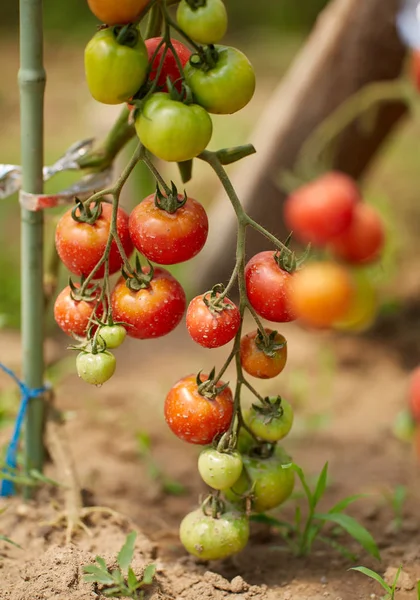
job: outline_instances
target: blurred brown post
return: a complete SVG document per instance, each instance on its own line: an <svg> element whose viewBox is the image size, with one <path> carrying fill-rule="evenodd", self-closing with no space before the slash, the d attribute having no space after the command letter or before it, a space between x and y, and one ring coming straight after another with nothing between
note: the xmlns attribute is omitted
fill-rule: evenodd
<svg viewBox="0 0 420 600"><path fill-rule="evenodd" d="M311 36L271 98L249 141L255 145L257 154L244 160L233 172L232 181L244 206L251 216L282 239L287 233L282 222L281 206L285 198L275 183L282 171L293 168L303 143L323 120L347 99L369 83L397 78L403 68L405 50L398 38L395 26L396 13L400 4L399 0L334 0L321 14ZM405 105L398 100L381 104L373 127L367 132L353 124L343 131L336 143L332 166L357 178L362 175L385 139L405 112ZM210 215L213 225L208 242L202 254L197 273L201 274L196 282L199 289L207 289L217 282L226 282L233 268L235 253L236 223L234 214L228 205L228 199L222 194L214 202ZM248 255L267 248L266 240L249 230Z"/></svg>

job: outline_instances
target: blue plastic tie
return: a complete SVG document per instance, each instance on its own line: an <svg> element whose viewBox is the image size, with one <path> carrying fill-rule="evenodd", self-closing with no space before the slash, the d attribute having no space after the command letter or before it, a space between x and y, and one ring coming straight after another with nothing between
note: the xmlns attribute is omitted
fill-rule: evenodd
<svg viewBox="0 0 420 600"><path fill-rule="evenodd" d="M17 454L20 435L29 401L34 398L38 397L43 394L49 389L46 385L40 388L30 388L17 377L15 373L0 362L0 368L16 382L20 390L21 396L21 401L15 424L13 434L7 450L5 463L7 468L5 472L9 469L14 470L17 466ZM15 495L15 486L13 482L8 480L1 480L0 495L2 497Z"/></svg>

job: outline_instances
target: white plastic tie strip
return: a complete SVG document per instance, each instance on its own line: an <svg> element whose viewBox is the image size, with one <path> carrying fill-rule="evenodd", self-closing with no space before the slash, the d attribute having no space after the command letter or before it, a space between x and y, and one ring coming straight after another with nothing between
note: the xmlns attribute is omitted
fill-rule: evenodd
<svg viewBox="0 0 420 600"><path fill-rule="evenodd" d="M415 50L420 50L420 0L401 0L401 7L397 15L397 20L396 22L399 35L404 44Z"/></svg>
<svg viewBox="0 0 420 600"><path fill-rule="evenodd" d="M98 173L91 173L84 176L77 182L71 186L59 192L51 194L32 194L22 190L22 171L20 165L0 164L0 201L19 191L19 200L22 207L31 211L37 211L73 202L75 197L86 199L92 194L108 186L112 180L112 167ZM52 165L43 168L43 177L45 182L60 172L80 170L78 161L89 152L93 145L93 138L77 142L70 147L63 156Z"/></svg>

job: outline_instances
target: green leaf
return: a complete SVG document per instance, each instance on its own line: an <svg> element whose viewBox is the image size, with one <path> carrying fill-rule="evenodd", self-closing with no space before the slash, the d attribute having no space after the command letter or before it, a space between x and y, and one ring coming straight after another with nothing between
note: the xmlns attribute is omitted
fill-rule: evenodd
<svg viewBox="0 0 420 600"><path fill-rule="evenodd" d="M124 594L125 597L125 589L121 589L121 587L119 586L114 586L112 587L107 589L102 592L104 596L109 597L120 597Z"/></svg>
<svg viewBox="0 0 420 600"><path fill-rule="evenodd" d="M373 571L372 570L362 566L358 566L360 567L353 567L349 570L352 570L360 572L370 578L378 582L386 592L390 595L392 595L392 591L390 587L379 574Z"/></svg>
<svg viewBox="0 0 420 600"><path fill-rule="evenodd" d="M417 580L417 585L416 589L417 593L417 600L420 600L420 579L418 582Z"/></svg>
<svg viewBox="0 0 420 600"><path fill-rule="evenodd" d="M402 565L400 565L398 569L394 578L391 590L392 592L392 599L394 596L396 587L402 570Z"/></svg>
<svg viewBox="0 0 420 600"><path fill-rule="evenodd" d="M101 568L103 570L106 572L109 572L105 561L102 557L98 556L96 556L95 559L98 564Z"/></svg>
<svg viewBox="0 0 420 600"><path fill-rule="evenodd" d="M20 549L22 549L22 547L9 538L3 535L0 535L0 540L10 544Z"/></svg>
<svg viewBox="0 0 420 600"><path fill-rule="evenodd" d="M306 479L303 471L300 467L293 463L290 468L291 468L295 471L298 476L300 480L306 495L308 501L309 507L314 508L313 498L312 493L306 481Z"/></svg>
<svg viewBox="0 0 420 600"><path fill-rule="evenodd" d="M314 518L322 521L333 522L340 526L368 552L380 561L380 554L376 543L369 531L359 523L354 518L342 513L328 513L326 514L315 514Z"/></svg>
<svg viewBox="0 0 420 600"><path fill-rule="evenodd" d="M326 462L319 476L316 487L313 497L313 507L317 507L316 506L324 494L326 489L328 472L328 462Z"/></svg>
<svg viewBox="0 0 420 600"><path fill-rule="evenodd" d="M29 476L33 479L38 482L43 483L57 487L63 487L63 484L60 483L52 479L47 477L37 470L33 469L32 468L29 472Z"/></svg>
<svg viewBox="0 0 420 600"><path fill-rule="evenodd" d="M149 564L145 569L143 575L142 581L144 585L150 585L153 581L155 576L156 570L156 566L153 564Z"/></svg>
<svg viewBox="0 0 420 600"><path fill-rule="evenodd" d="M137 532L132 532L127 535L125 543L121 549L117 556L117 560L118 564L122 571L126 571L130 565L133 557L134 551L135 541L137 536Z"/></svg>
<svg viewBox="0 0 420 600"><path fill-rule="evenodd" d="M164 479L162 486L164 492L169 495L178 496L184 495L186 492L186 487L180 483L176 481L167 479Z"/></svg>
<svg viewBox="0 0 420 600"><path fill-rule="evenodd" d="M252 515L250 518L251 521L259 523L268 525L279 529L284 528L288 529L290 531L295 531L294 526L289 523L279 520L271 516L261 513L263 514Z"/></svg>
<svg viewBox="0 0 420 600"><path fill-rule="evenodd" d="M330 546L334 549L336 550L346 558L352 561L356 560L356 556L344 546L343 545L338 543L330 538L319 535L318 540Z"/></svg>
<svg viewBox="0 0 420 600"><path fill-rule="evenodd" d="M105 585L109 585L115 583L111 575L108 571L105 571L95 565L88 565L83 567L84 573L88 574L89 581L94 581ZM90 576L96 577L92 580Z"/></svg>
<svg viewBox="0 0 420 600"><path fill-rule="evenodd" d="M136 576L132 568L130 566L128 569L127 582L130 589L130 591L135 591L137 587L138 581Z"/></svg>
<svg viewBox="0 0 420 600"><path fill-rule="evenodd" d="M141 456L146 456L150 454L151 446L151 439L149 435L145 432L137 432L136 437L138 445L138 449Z"/></svg>
<svg viewBox="0 0 420 600"><path fill-rule="evenodd" d="M343 499L331 508L328 512L329 513L338 513L343 511L344 510L351 504L359 499L370 496L368 495L370 494L356 494Z"/></svg>

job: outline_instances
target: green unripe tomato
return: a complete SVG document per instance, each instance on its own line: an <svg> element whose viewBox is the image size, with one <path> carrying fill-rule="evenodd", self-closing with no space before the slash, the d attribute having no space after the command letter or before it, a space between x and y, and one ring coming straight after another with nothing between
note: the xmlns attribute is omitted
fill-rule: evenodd
<svg viewBox="0 0 420 600"><path fill-rule="evenodd" d="M238 505L243 504L243 496L252 491L252 498L251 507L253 512L260 513L275 508L287 500L293 492L295 480L294 471L290 468L283 468L282 465L286 465L290 463L290 459L281 447L277 447L271 457L263 459L264 458L254 457L243 455L243 460L244 468L241 476L235 485L229 490L224 491L224 494L228 500Z"/></svg>
<svg viewBox="0 0 420 600"><path fill-rule="evenodd" d="M195 104L188 105L170 98L169 94L163 93L155 93L145 102L142 112L135 122L135 126L139 139L146 148L160 159L171 162L183 162L194 158L206 148L212 136L212 120L204 108Z"/></svg>
<svg viewBox="0 0 420 600"><path fill-rule="evenodd" d="M217 114L231 114L237 112L249 103L253 96L256 83L254 69L246 56L240 51L235 48L217 45L215 49L217 56L215 65L208 69L198 64L198 55L193 55L185 67L185 78L194 95L195 101L209 112Z"/></svg>
<svg viewBox="0 0 420 600"><path fill-rule="evenodd" d="M231 454L224 452L219 452L217 449L209 448L202 451L199 456L198 463L198 470L204 482L214 489L223 490L232 487L240 477L243 466L241 455L236 451Z"/></svg>
<svg viewBox="0 0 420 600"><path fill-rule="evenodd" d="M224 36L227 30L228 22L227 12L224 4L222 0L203 0L198 8L192 8L186 0L181 0L178 7L176 16L178 24L187 35L200 44L213 44L219 42Z"/></svg>
<svg viewBox="0 0 420 600"><path fill-rule="evenodd" d="M273 413L260 411L254 406L244 412L243 417L246 424L255 436L265 441L273 443L283 439L290 431L292 427L294 418L294 413L290 403L282 398L278 413L274 407ZM274 403L278 400L275 398L269 399Z"/></svg>
<svg viewBox="0 0 420 600"><path fill-rule="evenodd" d="M146 78L148 66L148 53L144 42L139 33L133 30L133 36L137 36L137 40L132 47L118 43L116 36L117 28L107 28L97 32L90 41L85 50L85 70L88 87L94 99L102 103L112 105L126 102L140 89Z"/></svg>
<svg viewBox="0 0 420 600"><path fill-rule="evenodd" d="M76 367L78 375L86 382L93 385L101 385L111 378L115 371L116 367L116 360L113 354L107 351L99 352L95 354L83 351L78 354L76 361Z"/></svg>
<svg viewBox="0 0 420 600"><path fill-rule="evenodd" d="M100 328L99 335L105 343L108 349L114 349L121 346L125 339L127 334L126 329L121 325L108 325Z"/></svg>
<svg viewBox="0 0 420 600"><path fill-rule="evenodd" d="M249 535L249 524L247 516L243 513L233 510L229 510L216 519L203 513L202 507L186 515L181 523L180 528L180 538L183 545L189 553L203 560L219 560L235 554L244 549L248 541Z"/></svg>

